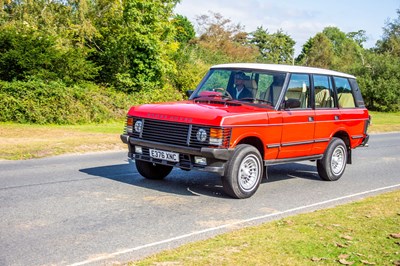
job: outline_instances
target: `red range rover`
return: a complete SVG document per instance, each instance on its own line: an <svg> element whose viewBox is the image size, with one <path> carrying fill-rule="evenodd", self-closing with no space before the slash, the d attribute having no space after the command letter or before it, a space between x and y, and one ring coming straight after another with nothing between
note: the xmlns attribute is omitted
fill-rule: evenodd
<svg viewBox="0 0 400 266"><path fill-rule="evenodd" d="M136 168L141 175L150 179L163 179L176 167L186 170L197 170L217 173L221 176L224 190L229 195L236 198L248 198L256 192L268 165L305 160L315 160L321 179L331 181L338 180L344 172L347 163L351 163L351 150L359 146L366 146L368 139L367 129L370 122L370 118L354 76L348 74L322 69L296 66L261 64L223 64L212 67L194 91L189 92L190 96L189 100L178 102L140 105L133 107L128 111L125 132L121 136L122 141L128 145L130 158L135 160Z"/></svg>

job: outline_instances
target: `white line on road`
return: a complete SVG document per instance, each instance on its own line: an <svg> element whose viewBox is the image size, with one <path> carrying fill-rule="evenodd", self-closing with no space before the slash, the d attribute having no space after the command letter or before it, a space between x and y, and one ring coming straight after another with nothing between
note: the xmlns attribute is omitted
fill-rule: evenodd
<svg viewBox="0 0 400 266"><path fill-rule="evenodd" d="M147 248L164 244L187 238L197 235L199 235L235 226L239 224L243 224L255 221L283 215L296 212L307 209L343 200L364 195L385 190L394 189L392 188L400 187L400 183L395 185L389 186L366 191L332 199L308 205L298 207L283 211L280 211L265 215L250 218L226 224L216 227L209 228L204 230L197 231L167 239L143 245L131 248L126 249L112 253L103 255L83 261L71 264L69 266L75 266L84 265L113 258L117 256Z"/></svg>

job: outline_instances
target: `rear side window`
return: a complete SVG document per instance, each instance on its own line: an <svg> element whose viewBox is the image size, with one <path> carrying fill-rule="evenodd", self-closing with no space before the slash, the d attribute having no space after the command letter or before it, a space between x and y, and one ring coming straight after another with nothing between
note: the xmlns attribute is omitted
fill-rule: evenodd
<svg viewBox="0 0 400 266"><path fill-rule="evenodd" d="M345 78L338 77L334 77L334 81L337 93L338 103L340 108L354 108L355 106L355 102L354 98L349 81Z"/></svg>
<svg viewBox="0 0 400 266"><path fill-rule="evenodd" d="M295 100L300 102L300 107L297 108L309 108L311 107L310 98L310 79L308 74L292 74L290 78L290 81L285 95L285 99L286 101L291 100Z"/></svg>
<svg viewBox="0 0 400 266"><path fill-rule="evenodd" d="M333 95L334 95L333 90L331 79L329 76L321 75L314 75L313 77L314 93L315 104L315 108L332 108L336 107L336 106Z"/></svg>

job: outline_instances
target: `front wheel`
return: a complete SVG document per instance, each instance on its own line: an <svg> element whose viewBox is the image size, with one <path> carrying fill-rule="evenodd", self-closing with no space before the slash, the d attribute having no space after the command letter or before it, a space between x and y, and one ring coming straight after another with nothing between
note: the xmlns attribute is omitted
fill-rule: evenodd
<svg viewBox="0 0 400 266"><path fill-rule="evenodd" d="M225 192L229 195L235 198L249 198L257 191L263 175L263 165L261 156L258 150L253 146L245 144L242 144L237 146L228 164L225 174L222 178L223 187Z"/></svg>
<svg viewBox="0 0 400 266"><path fill-rule="evenodd" d="M347 148L343 140L339 138L332 138L332 139L325 152L323 158L317 161L317 168L319 175L323 180L328 181L335 181L339 179L342 175L346 167L347 159Z"/></svg>
<svg viewBox="0 0 400 266"><path fill-rule="evenodd" d="M139 160L135 160L136 167L139 173L144 177L148 179L158 180L162 180L163 179L171 172L173 167L171 166L167 166Z"/></svg>

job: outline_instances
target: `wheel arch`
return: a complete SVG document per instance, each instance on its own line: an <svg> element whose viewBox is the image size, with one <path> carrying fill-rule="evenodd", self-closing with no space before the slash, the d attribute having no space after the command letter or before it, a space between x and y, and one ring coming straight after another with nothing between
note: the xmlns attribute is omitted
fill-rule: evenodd
<svg viewBox="0 0 400 266"><path fill-rule="evenodd" d="M350 138L349 134L345 131L342 130L335 133L332 137L334 137L342 139L346 146L347 150L347 164L351 164L352 162L352 154L351 147Z"/></svg>
<svg viewBox="0 0 400 266"><path fill-rule="evenodd" d="M253 146L260 152L261 158L264 158L265 151L264 149L264 145L260 138L252 136L250 137L246 137L241 140L237 143L237 145L242 144L247 144Z"/></svg>

